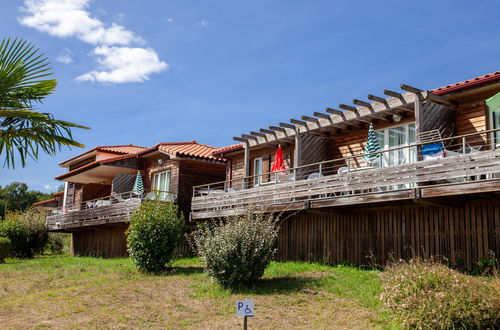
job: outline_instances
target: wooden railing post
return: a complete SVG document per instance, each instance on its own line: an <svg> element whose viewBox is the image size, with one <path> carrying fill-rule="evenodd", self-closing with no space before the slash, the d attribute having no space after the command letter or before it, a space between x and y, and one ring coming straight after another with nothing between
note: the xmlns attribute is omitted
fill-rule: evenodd
<svg viewBox="0 0 500 330"><path fill-rule="evenodd" d="M462 137L462 142L463 154L466 154L466 137L464 137L466 136Z"/></svg>

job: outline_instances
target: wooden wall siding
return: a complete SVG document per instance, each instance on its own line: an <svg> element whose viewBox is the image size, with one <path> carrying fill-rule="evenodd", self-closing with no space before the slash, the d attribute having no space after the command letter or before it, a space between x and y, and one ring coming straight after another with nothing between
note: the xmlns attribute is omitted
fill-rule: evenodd
<svg viewBox="0 0 500 330"><path fill-rule="evenodd" d="M469 270L474 269L478 260L488 255L488 251L493 251L496 255L500 255L500 203L491 201L470 201L462 208L431 206L397 206L375 209L353 211L352 213L336 213L310 214L304 212L291 217L282 223L277 243L278 251L277 260L292 260L321 261L329 263L349 262L358 265L369 265L371 261L369 257L372 254L379 265L384 265L392 258L410 259L415 254L423 257L438 256L447 258L454 265L461 266Z"/></svg>
<svg viewBox="0 0 500 330"><path fill-rule="evenodd" d="M126 237L125 233L128 228L128 224L119 224L121 225L109 226L101 226L72 233L72 242L71 251L73 255L80 256L111 257L111 258L122 257L127 257L128 253L126 245ZM185 257L193 255L191 248L184 238L182 239L179 245L174 249L174 255L180 257Z"/></svg>
<svg viewBox="0 0 500 330"><path fill-rule="evenodd" d="M488 110L484 100L465 103L459 105L456 111L455 119L456 135L461 135L479 132L480 131L489 129L487 124ZM468 144L479 145L487 145L487 136L486 135L477 135L467 140Z"/></svg>
<svg viewBox="0 0 500 330"><path fill-rule="evenodd" d="M244 176L244 153L239 153L229 158L233 161L232 162L228 161L228 166L224 180L229 180L231 168L232 170L232 179L236 180L234 188L240 189L241 184L241 180ZM250 151L250 175L253 175L255 158L264 157L263 172L269 172L276 153L276 148L270 147L266 147ZM289 168L293 166L293 152L294 148L293 145L282 146L283 157L284 157L286 167ZM270 179L265 176L263 182L265 182Z"/></svg>
<svg viewBox="0 0 500 330"><path fill-rule="evenodd" d="M144 181L145 189L152 189L152 183L155 173L157 173L165 171L170 170L170 191L175 194L178 194L179 178L179 160L164 159L167 157L165 156L162 157L153 157L147 160L147 175L143 176ZM158 159L161 158L163 161L162 165L158 165Z"/></svg>
<svg viewBox="0 0 500 330"><path fill-rule="evenodd" d="M300 159L300 165L304 165L311 164L332 159L333 155L331 147L331 140L329 137L325 137L311 134L301 134L302 151ZM307 178L307 176L313 172L317 172L318 168L315 165L314 167L306 167L301 170L302 173L297 173L298 178Z"/></svg>
<svg viewBox="0 0 500 330"><path fill-rule="evenodd" d="M430 102L426 102L423 106L422 111L422 116L421 131L424 132L437 129L441 132L443 138L448 137L455 135L454 118L455 117L454 110L448 108L442 105Z"/></svg>
<svg viewBox="0 0 500 330"><path fill-rule="evenodd" d="M193 193L193 186L198 185L206 184L214 182L219 182L225 180L225 165L216 163L196 161L186 160L179 160L179 183L177 201L180 208L184 213L185 219L189 219L189 215L191 208L191 200Z"/></svg>
<svg viewBox="0 0 500 330"><path fill-rule="evenodd" d="M124 257L128 255L127 253L125 232L129 226L123 225L121 226L100 226L97 228L87 229L72 233L72 251L73 255L80 256L111 257Z"/></svg>
<svg viewBox="0 0 500 330"><path fill-rule="evenodd" d="M117 193L118 194L132 191L135 183L136 177L136 175L129 174L125 173L119 173L113 178L112 183L112 189L113 193Z"/></svg>
<svg viewBox="0 0 500 330"><path fill-rule="evenodd" d="M345 131L340 134L333 137L330 145L333 159L338 159L358 155L363 153L367 141L368 131L368 127L364 127ZM374 122L374 129L377 130L384 129L391 126L396 126L416 121L415 120L413 115L403 119L398 123L383 121ZM353 160L352 166L364 166L366 165L360 157Z"/></svg>
<svg viewBox="0 0 500 330"><path fill-rule="evenodd" d="M69 168L70 172L72 170L80 167L95 161L96 160L96 156L91 156L93 157L90 157L74 164L70 165Z"/></svg>
<svg viewBox="0 0 500 330"><path fill-rule="evenodd" d="M74 200L75 188L76 184L74 183L68 183L66 195L66 205L68 206L74 204Z"/></svg>
<svg viewBox="0 0 500 330"><path fill-rule="evenodd" d="M111 185L107 185L95 184L92 183L90 184L83 185L82 189L81 202L83 202L108 196L111 194Z"/></svg>

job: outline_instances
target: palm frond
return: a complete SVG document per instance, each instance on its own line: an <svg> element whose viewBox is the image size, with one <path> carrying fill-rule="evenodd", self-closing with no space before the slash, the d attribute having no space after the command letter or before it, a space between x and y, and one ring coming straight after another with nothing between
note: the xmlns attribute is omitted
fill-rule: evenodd
<svg viewBox="0 0 500 330"><path fill-rule="evenodd" d="M19 155L22 166L25 166L27 158L37 159L40 151L53 155L64 146L73 147L85 147L80 143L73 140L71 128L77 128L88 129L88 127L66 121L54 119L51 114L37 112L32 110L33 103L41 103L43 99L55 90L58 82L54 79L45 79L52 74L49 62L39 50L33 45L24 40L16 38L12 39L4 39L0 44L0 155L5 155L5 166L10 167L15 167L15 154Z"/></svg>

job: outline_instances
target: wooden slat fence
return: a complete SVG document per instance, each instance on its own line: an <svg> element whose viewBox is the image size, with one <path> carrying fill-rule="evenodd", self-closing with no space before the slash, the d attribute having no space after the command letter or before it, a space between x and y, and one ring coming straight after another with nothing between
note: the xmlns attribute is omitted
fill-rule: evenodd
<svg viewBox="0 0 500 330"><path fill-rule="evenodd" d="M281 225L277 246L277 260L286 260L320 261L330 263L348 262L357 265L371 265L374 261L379 265L384 265L391 259L408 259L415 255L426 257L435 256L446 258L452 265L470 270L476 267L477 261L488 256L488 251L492 251L500 257L500 203L495 201L485 201L475 200L466 203L462 208L443 206L398 206L354 211L350 213L340 213L330 209L322 214L315 214L302 212L287 219Z"/></svg>

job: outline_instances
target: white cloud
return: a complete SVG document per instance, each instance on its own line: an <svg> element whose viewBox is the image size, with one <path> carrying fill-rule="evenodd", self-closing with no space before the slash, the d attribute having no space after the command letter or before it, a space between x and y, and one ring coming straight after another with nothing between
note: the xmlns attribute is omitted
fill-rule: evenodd
<svg viewBox="0 0 500 330"><path fill-rule="evenodd" d="M128 45L132 42L142 41L142 39L118 24L114 23L106 27L103 22L96 18L91 16L89 12L85 10L89 4L89 0L25 0L25 6L20 9L27 15L19 19L22 24L57 37L76 37L83 41L92 44L105 44L109 45L116 44Z"/></svg>
<svg viewBox="0 0 500 330"><path fill-rule="evenodd" d="M98 61L104 69L103 71L92 71L77 77L77 80L84 81L95 81L111 83L141 82L149 79L149 74L162 71L169 66L159 59L157 54L153 49L148 48L111 47L105 46L94 48L93 54L98 56Z"/></svg>
<svg viewBox="0 0 500 330"><path fill-rule="evenodd" d="M91 71L78 77L77 80L98 81L115 83L128 82L139 82L149 79L149 74L160 72L168 67L167 63L161 61L155 51L150 48L142 48L125 47L134 44L145 44L144 40L121 25L114 22L106 24L96 17L92 16L88 9L91 0L25 0L24 5L21 9L25 16L19 18L20 23L24 25L53 36L64 38L69 37L75 37L84 42L95 46L91 54L97 57L97 61L100 65L100 71ZM67 53L58 57L57 60L64 63L69 63L73 60ZM123 14L117 14L117 20L123 19Z"/></svg>
<svg viewBox="0 0 500 330"><path fill-rule="evenodd" d="M197 22L198 25L205 27L209 25L209 21L204 19L200 20L202 21Z"/></svg>
<svg viewBox="0 0 500 330"><path fill-rule="evenodd" d="M48 184L46 184L45 186L44 184L44 189L47 190L51 190L57 188L54 186L52 186Z"/></svg>
<svg viewBox="0 0 500 330"><path fill-rule="evenodd" d="M73 62L73 59L71 55L71 51L67 48L65 48L57 58L56 56L56 60L64 64L68 64Z"/></svg>
<svg viewBox="0 0 500 330"><path fill-rule="evenodd" d="M71 56L69 55L61 55L56 58L57 61L62 63L65 64L69 64L73 62L73 60Z"/></svg>
<svg viewBox="0 0 500 330"><path fill-rule="evenodd" d="M174 19L170 17L167 17L166 20L168 23L173 23L174 21Z"/></svg>

